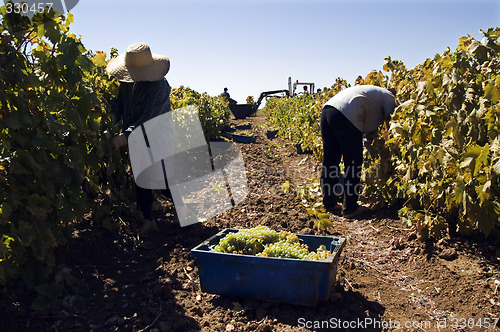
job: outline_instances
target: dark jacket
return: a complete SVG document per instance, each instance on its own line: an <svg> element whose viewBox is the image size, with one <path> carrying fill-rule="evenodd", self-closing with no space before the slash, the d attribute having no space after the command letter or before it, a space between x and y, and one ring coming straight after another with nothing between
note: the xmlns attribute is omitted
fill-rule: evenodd
<svg viewBox="0 0 500 332"><path fill-rule="evenodd" d="M111 111L118 121L123 119L123 131L127 137L137 127L141 125L145 122L160 115L171 111L170 100L170 93L171 89L166 79L150 82L136 82L132 83L120 82L119 92L117 97L113 102Z"/></svg>

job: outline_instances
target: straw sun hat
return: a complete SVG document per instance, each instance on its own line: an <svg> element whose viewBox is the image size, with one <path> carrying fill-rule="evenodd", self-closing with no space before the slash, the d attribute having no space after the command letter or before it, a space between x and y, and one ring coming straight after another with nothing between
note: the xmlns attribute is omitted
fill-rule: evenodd
<svg viewBox="0 0 500 332"><path fill-rule="evenodd" d="M125 52L117 57L110 60L106 69L110 75L123 82L156 81L163 79L169 70L170 66L170 62L168 58L162 55L152 54L152 53L148 45L143 43L136 43L129 46Z"/></svg>

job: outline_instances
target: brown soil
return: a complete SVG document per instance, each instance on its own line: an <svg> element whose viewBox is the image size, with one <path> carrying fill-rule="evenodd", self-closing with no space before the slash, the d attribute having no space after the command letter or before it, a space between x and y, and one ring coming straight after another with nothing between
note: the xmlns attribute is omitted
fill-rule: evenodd
<svg viewBox="0 0 500 332"><path fill-rule="evenodd" d="M307 214L297 197L297 186L310 182L311 177L317 176L316 163L311 156L297 154L294 145L277 138L266 138L265 118L258 116L232 122L236 124L251 123L253 128L242 132L258 136L255 144L240 144L248 173L249 194L244 202L226 213L203 223L182 228L173 220L169 203L161 200L157 212L159 230L138 241L137 236L129 233L113 234L88 222L75 233L68 246L69 252L65 254L65 263L72 275L86 283L81 297L74 295L65 296L62 307L50 312L31 312L18 303L4 312L3 325L10 330L77 331L322 331L332 330L347 331L367 330L380 331L459 331L482 330L489 323L493 329L494 320L500 317L499 250L485 240L448 239L433 243L418 240L411 229L407 229L398 218L396 210L386 209L370 212L353 221L348 221L337 215L332 215L333 227L321 231L314 227L314 217ZM335 290L330 299L313 307L280 304L208 294L201 291L196 263L190 255L191 249L224 228L248 228L264 224L276 230L286 230L299 234L333 235L347 238L347 244L341 255ZM286 181L290 181L290 191L284 194L282 186ZM372 320L373 325L361 325Z"/></svg>

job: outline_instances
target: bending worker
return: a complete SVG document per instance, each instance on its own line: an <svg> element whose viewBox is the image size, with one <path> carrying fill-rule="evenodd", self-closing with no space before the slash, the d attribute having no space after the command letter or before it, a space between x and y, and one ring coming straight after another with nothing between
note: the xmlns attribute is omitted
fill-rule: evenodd
<svg viewBox="0 0 500 332"><path fill-rule="evenodd" d="M371 145L372 138L378 128L384 121L388 122L392 113L394 112L396 91L392 89L385 89L380 87L368 85L360 85L345 89L326 102L321 113L321 132L323 143L323 165L321 173L321 183L324 207L327 211L342 210L342 215L348 219L356 217L369 209L358 204L363 156L363 143ZM344 164L344 184L338 180L342 174L339 167L342 156Z"/></svg>

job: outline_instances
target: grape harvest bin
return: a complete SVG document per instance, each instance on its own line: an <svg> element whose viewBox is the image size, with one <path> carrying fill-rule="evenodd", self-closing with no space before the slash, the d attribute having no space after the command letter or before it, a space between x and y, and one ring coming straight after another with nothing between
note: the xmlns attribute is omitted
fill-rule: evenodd
<svg viewBox="0 0 500 332"><path fill-rule="evenodd" d="M249 116L256 111L256 109L255 105L249 104L230 104L229 106L230 110L235 118L236 119L244 119L248 116Z"/></svg>
<svg viewBox="0 0 500 332"><path fill-rule="evenodd" d="M315 306L321 301L328 300L334 288L339 257L345 245L345 238L307 235L298 235L299 239L309 246L309 250L315 250L322 244L333 253L326 259L317 261L294 259L274 258L213 252L209 251L218 244L220 240L230 232L237 232L237 229L225 229L192 249L191 254L195 259L198 266L201 286L202 291L208 293L273 302L311 306Z"/></svg>

